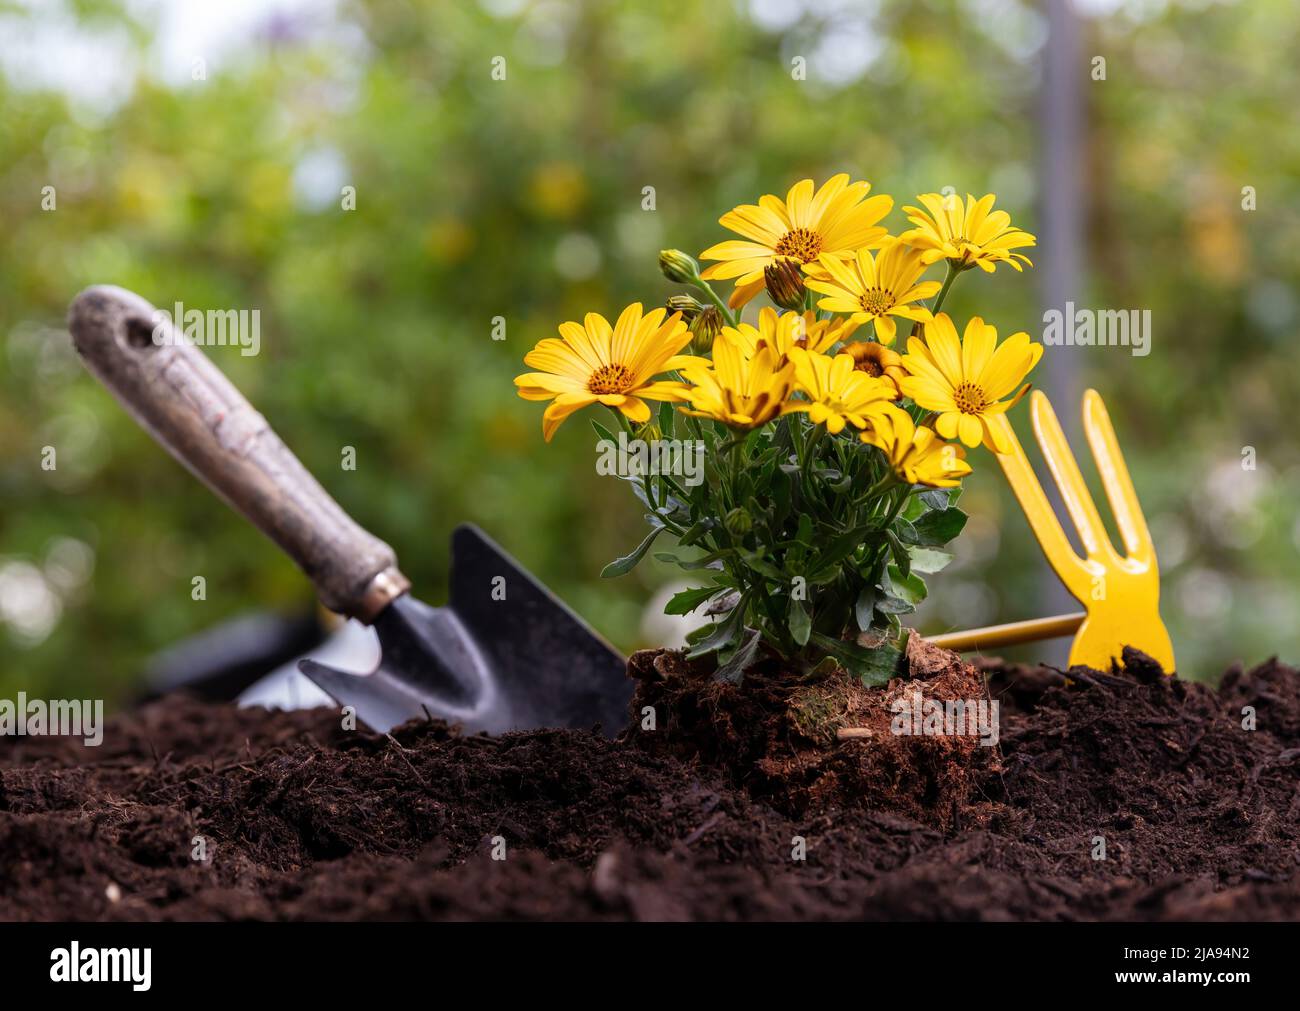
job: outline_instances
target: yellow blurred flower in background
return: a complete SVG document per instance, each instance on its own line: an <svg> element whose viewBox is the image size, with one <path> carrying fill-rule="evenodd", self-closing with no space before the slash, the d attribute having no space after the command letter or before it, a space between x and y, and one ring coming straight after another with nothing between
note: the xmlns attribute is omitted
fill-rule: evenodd
<svg viewBox="0 0 1300 1011"><path fill-rule="evenodd" d="M870 426L860 434L861 441L880 448L885 454L895 474L906 482L940 488L954 487L971 471L962 446L942 441L933 429L923 426L916 426L911 416L901 408L892 408L872 415Z"/></svg>
<svg viewBox="0 0 1300 1011"><path fill-rule="evenodd" d="M475 233L462 219L450 216L444 216L430 223L424 237L424 247L429 256L437 262L445 264L454 264L464 261L473 250L475 245Z"/></svg>
<svg viewBox="0 0 1300 1011"><path fill-rule="evenodd" d="M570 219L582 206L587 199L588 184L579 166L569 162L550 162L537 168L531 178L529 186L530 202L535 209L546 217L557 219Z"/></svg>
<svg viewBox="0 0 1300 1011"><path fill-rule="evenodd" d="M686 401L688 388L678 381L652 381L655 376L701 360L678 354L691 338L679 312L665 320L666 309L660 308L643 315L642 303L633 303L624 310L612 328L604 316L588 312L582 324L567 322L558 327L562 339L546 338L524 357L525 364L542 371L522 374L514 380L523 399L552 402L543 414L543 437L549 442L563 420L578 409L596 402L616 409L634 423L645 423L651 416L645 400Z"/></svg>
<svg viewBox="0 0 1300 1011"><path fill-rule="evenodd" d="M1027 383L1008 400L1001 399L1011 394L1037 363L1043 352L1043 345L1031 343L1028 333L1016 332L997 347L997 330L977 316L970 320L960 341L949 315L941 313L925 326L925 340L910 337L902 363L909 374L900 381L901 391L923 409L939 412L934 424L938 433L946 439L959 438L966 446L984 445L995 452L1006 453L1011 448L994 419L1016 403L1030 387Z"/></svg>
<svg viewBox="0 0 1300 1011"><path fill-rule="evenodd" d="M1037 245L1035 236L1011 225L1011 217L1006 211L992 211L996 196L990 193L977 200L968 193L965 204L958 196L929 193L918 196L925 209L909 206L903 209L916 228L903 233L899 239L922 251L925 264L931 264L946 258L955 268L963 270L976 266L991 274L998 263L1006 262L1019 271L1023 269L1020 262L1033 266L1027 257L1012 250Z"/></svg>
<svg viewBox="0 0 1300 1011"><path fill-rule="evenodd" d="M789 401L782 413L806 412L813 424L824 424L830 434L838 434L848 422L862 429L868 424L868 415L885 407L896 393L892 383L855 370L853 358L845 354L830 356L794 347L789 356L793 364L797 388L809 398L805 401Z"/></svg>
<svg viewBox="0 0 1300 1011"><path fill-rule="evenodd" d="M765 288L764 268L778 260L790 260L802 265L816 261L821 254L846 259L861 248L876 248L886 236L886 229L877 224L893 207L892 196L868 197L871 185L864 181L850 183L848 174L836 175L815 192L812 179L805 179L791 187L784 201L773 195L763 195L757 205L740 205L718 219L721 225L745 237L745 241L730 240L715 245L701 253L701 259L721 261L710 266L700 275L706 280L735 278L736 287L728 303L733 308L744 306Z"/></svg>

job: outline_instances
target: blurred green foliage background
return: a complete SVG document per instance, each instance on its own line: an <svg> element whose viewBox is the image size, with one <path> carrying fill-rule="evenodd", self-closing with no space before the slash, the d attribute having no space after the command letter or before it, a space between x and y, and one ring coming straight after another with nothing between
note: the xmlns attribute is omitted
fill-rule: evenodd
<svg viewBox="0 0 1300 1011"><path fill-rule="evenodd" d="M448 531L463 518L478 522L625 649L667 634L645 615L673 574L649 565L616 582L601 582L599 568L641 539L640 511L621 483L595 475L592 430L580 415L544 446L538 406L514 397L523 353L562 321L672 294L654 265L661 246L697 251L727 236L715 220L733 205L843 170L906 203L925 190L994 191L1018 224L1039 231L1041 127L1036 114L1048 20L1024 0L894 3L782 0L375 2L232 4L235 29L188 24L204 6L94 0L0 3L0 692L126 694L150 653L239 612L307 607L312 593L293 565L161 452L79 365L62 324L68 300L89 283L120 283L159 304L261 310L262 354L208 351L350 513L393 545L424 598L438 600L446 576ZM1080 305L1153 309L1153 354L1140 359L1119 348L1073 354L1078 379L1106 395L1157 542L1165 577L1163 608L1185 674L1212 678L1231 660L1300 655L1295 415L1300 135L1296 121L1300 19L1290 0L1233 3L1090 0L1081 12L1087 226ZM981 451L963 503L973 515L958 566L934 580L923 630L1041 615L1048 574L991 458ZM1036 272L963 276L948 304L958 318L979 312L1005 332L1042 329ZM1106 56L1107 80L1090 79L1093 55ZM207 578L207 601L191 600L193 576ZM355 186L356 210L340 208L341 187ZM341 469L342 447L356 447L357 470ZM44 446L57 448L57 469L41 469ZM1242 209L1244 186L1256 188L1258 210ZM493 317L505 317L506 340L493 341Z"/></svg>

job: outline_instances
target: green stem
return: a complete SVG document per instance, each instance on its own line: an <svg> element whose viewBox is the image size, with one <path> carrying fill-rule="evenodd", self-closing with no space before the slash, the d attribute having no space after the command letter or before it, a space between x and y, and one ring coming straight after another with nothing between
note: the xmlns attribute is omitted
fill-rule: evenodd
<svg viewBox="0 0 1300 1011"><path fill-rule="evenodd" d="M807 440L802 467L802 474L806 489L810 486L811 466L824 429L823 425L812 425Z"/></svg>
<svg viewBox="0 0 1300 1011"><path fill-rule="evenodd" d="M770 628L777 636L780 650L788 655L795 645L786 627L785 617L777 608L775 603L777 595L768 593L767 588L768 582L766 578L760 578L759 584L763 610L766 612Z"/></svg>
<svg viewBox="0 0 1300 1011"><path fill-rule="evenodd" d="M888 530L901 511L910 496L910 486L904 485L905 491L893 503L880 529L884 531ZM872 557L872 566L873 570L883 562L889 553L889 545L887 540L882 539Z"/></svg>
<svg viewBox="0 0 1300 1011"><path fill-rule="evenodd" d="M946 261L947 274L933 304L930 308L932 314L938 314L942 307L949 291L956 278L961 271L953 266L952 261ZM920 321L915 321L911 331L911 336L919 335L922 325Z"/></svg>
<svg viewBox="0 0 1300 1011"><path fill-rule="evenodd" d="M891 469L862 495L856 498L852 503L852 507L857 507L881 496L895 485L901 483L897 477Z"/></svg>
<svg viewBox="0 0 1300 1011"><path fill-rule="evenodd" d="M947 274L930 312L937 314L940 310L953 283L960 271L954 267L950 261L947 264Z"/></svg>
<svg viewBox="0 0 1300 1011"><path fill-rule="evenodd" d="M658 518L669 531L676 535L685 534L685 529L669 519L661 513L661 505L659 497L651 487L650 474L641 474L641 484L647 499L652 505L653 510ZM613 407L607 407L615 416L621 429L627 434L629 441L635 439L635 433L629 420L621 411ZM668 475L658 475L661 479L676 489L684 501L687 497L685 493Z"/></svg>
<svg viewBox="0 0 1300 1011"><path fill-rule="evenodd" d="M704 292L719 310L728 324L734 328L737 324L737 319L725 302L721 299L707 281L697 277L694 283L700 290Z"/></svg>
<svg viewBox="0 0 1300 1011"><path fill-rule="evenodd" d="M881 529L888 529L897 517L910 496L910 486L904 486L900 481L900 485L905 488L904 493L898 496L887 515L884 523Z"/></svg>
<svg viewBox="0 0 1300 1011"><path fill-rule="evenodd" d="M744 448L748 438L740 438L734 441L730 451L731 475L730 486L728 490L730 500L733 507L740 505L736 492L740 476L743 471Z"/></svg>

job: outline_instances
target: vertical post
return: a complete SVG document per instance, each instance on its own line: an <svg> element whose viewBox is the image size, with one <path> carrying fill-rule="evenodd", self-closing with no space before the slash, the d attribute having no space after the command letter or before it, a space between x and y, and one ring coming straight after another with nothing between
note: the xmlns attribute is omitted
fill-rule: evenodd
<svg viewBox="0 0 1300 1011"><path fill-rule="evenodd" d="M1071 0L1046 0L1049 35L1043 51L1042 88L1039 105L1041 149L1039 190L1041 203L1038 272L1042 307L1065 311L1067 300L1082 306L1084 211L1082 164L1084 160L1084 116L1081 86L1087 72L1081 49L1079 22ZM1078 454L1084 450L1080 444L1081 348L1060 346L1049 349L1043 360L1042 386L1056 408L1066 435ZM1041 568L1045 606L1053 615L1075 609L1077 604L1046 565ZM1043 483L1057 515L1064 515L1054 483L1049 481ZM1064 662L1068 646L1056 642L1051 649L1061 654L1057 662Z"/></svg>

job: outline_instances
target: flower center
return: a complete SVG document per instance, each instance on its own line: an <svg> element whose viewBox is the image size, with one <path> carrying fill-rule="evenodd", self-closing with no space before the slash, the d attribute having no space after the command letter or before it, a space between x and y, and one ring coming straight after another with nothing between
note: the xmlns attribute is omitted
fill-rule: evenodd
<svg viewBox="0 0 1300 1011"><path fill-rule="evenodd" d="M633 385L633 372L625 366L617 363L612 363L600 366L590 377L587 386L589 392L599 395L622 394Z"/></svg>
<svg viewBox="0 0 1300 1011"><path fill-rule="evenodd" d="M776 255L796 259L803 263L807 263L816 259L822 248L822 237L817 232L804 228L797 228L785 233L777 243L774 251Z"/></svg>
<svg viewBox="0 0 1300 1011"><path fill-rule="evenodd" d="M878 362L870 359L862 359L857 362L855 366L857 370L865 373L873 377L879 377L883 375L883 369Z"/></svg>
<svg viewBox="0 0 1300 1011"><path fill-rule="evenodd" d="M859 303L863 311L874 316L883 315L895 305L895 298L890 291L876 287L867 290L860 296Z"/></svg>
<svg viewBox="0 0 1300 1011"><path fill-rule="evenodd" d="M955 389L953 393L954 402L962 413L975 415L980 414L988 407L989 403L985 393L979 385L963 380Z"/></svg>

